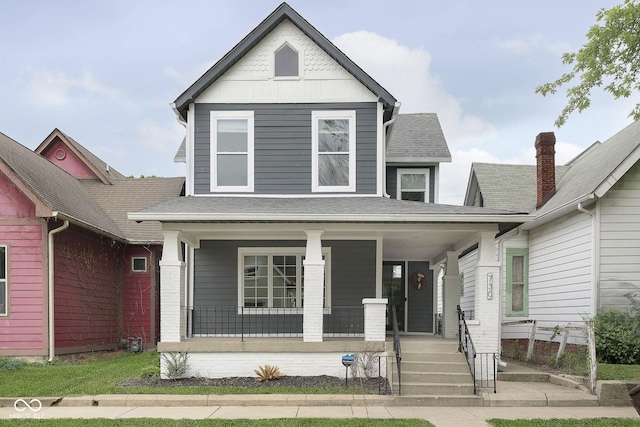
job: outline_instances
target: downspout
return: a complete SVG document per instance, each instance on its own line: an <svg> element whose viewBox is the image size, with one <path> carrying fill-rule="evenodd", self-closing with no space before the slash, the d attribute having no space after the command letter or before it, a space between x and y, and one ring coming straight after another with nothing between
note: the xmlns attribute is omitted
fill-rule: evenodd
<svg viewBox="0 0 640 427"><path fill-rule="evenodd" d="M387 136L387 130L390 126L394 124L398 117L401 104L400 102L396 101L392 115L392 117L388 121L383 124L383 144L382 157L383 168L382 172L383 196L387 198L391 197L387 192L387 184L386 180L387 176L386 167L386 158Z"/></svg>
<svg viewBox="0 0 640 427"><path fill-rule="evenodd" d="M69 228L69 221L65 219L63 225L58 228L49 231L48 236L48 305L49 347L49 357L48 362L52 362L55 356L55 344L54 321L54 245L53 247L54 242L53 235Z"/></svg>
<svg viewBox="0 0 640 427"><path fill-rule="evenodd" d="M596 315L598 304L598 288L599 266L598 257L599 259L599 223L594 213L584 209L583 202L579 202L577 206L578 211L592 217L592 228L591 226L592 234L592 254L591 256L592 260L591 296L591 317Z"/></svg>

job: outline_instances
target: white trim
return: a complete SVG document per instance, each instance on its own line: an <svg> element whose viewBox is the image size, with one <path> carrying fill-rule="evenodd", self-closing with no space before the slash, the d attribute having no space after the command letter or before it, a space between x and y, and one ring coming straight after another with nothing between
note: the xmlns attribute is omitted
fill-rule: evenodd
<svg viewBox="0 0 640 427"><path fill-rule="evenodd" d="M210 111L210 188L211 192L254 192L254 111ZM247 120L247 186L220 186L217 182L216 164L217 148L217 140L215 136L217 132L217 120L220 119L243 119ZM242 151L240 154L246 154Z"/></svg>
<svg viewBox="0 0 640 427"><path fill-rule="evenodd" d="M148 265L149 261L148 257L144 256L132 256L131 259L131 272L134 273L147 273L148 271ZM140 270L135 268L135 261L140 259L144 260L144 269Z"/></svg>
<svg viewBox="0 0 640 427"><path fill-rule="evenodd" d="M9 315L9 291L8 293L9 285L9 250L8 245L0 245L0 249L4 249L4 263L5 269L4 274L5 278L0 278L0 283L4 283L4 311L0 313L0 317L5 317Z"/></svg>
<svg viewBox="0 0 640 427"><path fill-rule="evenodd" d="M185 191L187 196L191 196L195 194L194 185L194 167L193 169L195 153L194 153L195 127L195 104L191 103L187 112L187 126L185 146L186 154L186 160Z"/></svg>
<svg viewBox="0 0 640 427"><path fill-rule="evenodd" d="M356 192L356 110L323 110L321 111L312 111L312 192ZM333 119L340 120L347 119L349 122L349 151L343 155L349 155L349 186L320 186L318 182L319 177L318 162L318 121L322 119Z"/></svg>
<svg viewBox="0 0 640 427"><path fill-rule="evenodd" d="M440 166L441 165L437 164L434 167L434 199L433 203L438 205L439 201L439 175L440 177L439 170Z"/></svg>
<svg viewBox="0 0 640 427"><path fill-rule="evenodd" d="M304 309L301 303L303 282L302 279L304 264L302 259L306 253L306 247L238 247L237 273L238 309L238 314L264 314L263 311L267 310L269 314L299 314ZM299 256L300 260L296 280L300 285L296 297L298 306L289 308L280 308L272 307L273 296L272 265L272 260L273 256L282 256L292 255ZM266 307L244 307L244 256L268 256L268 274L269 280L268 297L269 305ZM325 259L325 292L324 299L325 303L324 314L331 314L331 247L322 247L322 254Z"/></svg>
<svg viewBox="0 0 640 427"><path fill-rule="evenodd" d="M402 200L401 196L402 194L401 183L401 179L402 175L407 174L423 174L425 177L424 201L424 203L429 203L429 198L430 194L429 190L430 182L430 168L397 168L397 188L396 197L398 200ZM406 190L409 192L418 192L421 190L412 190L414 191Z"/></svg>
<svg viewBox="0 0 640 427"><path fill-rule="evenodd" d="M385 157L386 149L386 139L384 133L384 111L382 102L378 101L377 106L377 174L376 178L377 182L377 196L381 197L386 194L386 161Z"/></svg>

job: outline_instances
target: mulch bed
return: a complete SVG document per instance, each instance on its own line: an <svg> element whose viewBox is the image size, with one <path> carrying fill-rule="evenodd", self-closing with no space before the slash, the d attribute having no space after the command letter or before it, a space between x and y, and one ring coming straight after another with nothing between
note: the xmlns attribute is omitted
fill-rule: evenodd
<svg viewBox="0 0 640 427"><path fill-rule="evenodd" d="M120 382L117 386L130 387L230 387L265 389L280 387L317 388L348 388L351 392L360 393L371 394L378 394L379 385L385 392L386 379L382 378L379 383L378 378L363 379L357 378L349 378L346 387L344 378L340 378L328 376L285 376L275 380L258 382L255 377L206 378L185 378L173 380L153 378L135 378Z"/></svg>

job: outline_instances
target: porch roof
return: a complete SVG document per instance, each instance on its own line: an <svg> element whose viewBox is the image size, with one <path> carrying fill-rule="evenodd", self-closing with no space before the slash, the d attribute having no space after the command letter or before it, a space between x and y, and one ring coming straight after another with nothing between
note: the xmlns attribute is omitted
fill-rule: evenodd
<svg viewBox="0 0 640 427"><path fill-rule="evenodd" d="M361 223L382 222L402 223L417 222L492 223L507 224L519 224L530 221L530 217L524 213L510 211L476 207L413 202L379 197L245 197L173 197L155 206L128 215L130 219L138 221L187 222L268 222L357 222Z"/></svg>

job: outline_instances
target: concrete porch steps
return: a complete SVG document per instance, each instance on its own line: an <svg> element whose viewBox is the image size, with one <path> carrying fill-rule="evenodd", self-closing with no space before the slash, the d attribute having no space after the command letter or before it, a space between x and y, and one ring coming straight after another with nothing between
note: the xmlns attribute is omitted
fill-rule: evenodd
<svg viewBox="0 0 640 427"><path fill-rule="evenodd" d="M474 388L469 369L463 354L457 352L458 346L457 340L446 340L440 337L428 336L401 336L402 362L401 384L402 400L407 399L408 405L417 404L428 406L458 406L462 405L477 406L482 406L482 398L474 395ZM398 384L397 377L393 382L393 387L397 390Z"/></svg>

